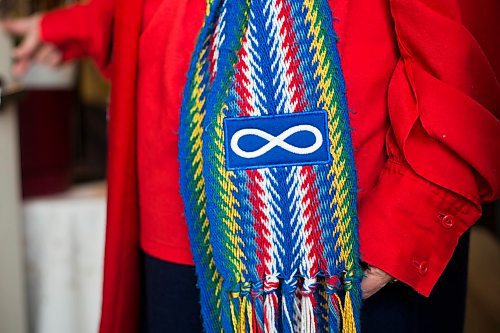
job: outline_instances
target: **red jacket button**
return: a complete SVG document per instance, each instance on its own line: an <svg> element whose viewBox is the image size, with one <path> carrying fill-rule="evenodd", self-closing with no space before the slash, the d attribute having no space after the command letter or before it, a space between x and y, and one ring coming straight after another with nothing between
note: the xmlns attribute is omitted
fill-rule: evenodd
<svg viewBox="0 0 500 333"><path fill-rule="evenodd" d="M426 274L428 270L428 262L426 261L422 261L418 266L418 272L422 275Z"/></svg>
<svg viewBox="0 0 500 333"><path fill-rule="evenodd" d="M454 219L452 215L448 214L441 214L438 216L440 220L443 227L447 229L453 227L454 223Z"/></svg>

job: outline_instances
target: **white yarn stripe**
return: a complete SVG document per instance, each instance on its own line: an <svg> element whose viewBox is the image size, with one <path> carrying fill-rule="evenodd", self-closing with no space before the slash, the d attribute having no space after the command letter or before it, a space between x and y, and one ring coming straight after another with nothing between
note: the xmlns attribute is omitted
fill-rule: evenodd
<svg viewBox="0 0 500 333"><path fill-rule="evenodd" d="M299 292L296 292L294 296L294 332L299 332L299 330L301 326L301 300L299 297Z"/></svg>
<svg viewBox="0 0 500 333"><path fill-rule="evenodd" d="M269 294L265 296L264 306L265 316L265 320L264 333L276 333L276 325L277 317L276 313L277 303L277 297L276 293L272 293L274 294ZM275 281L279 281L278 278L273 276L271 280Z"/></svg>
<svg viewBox="0 0 500 333"><path fill-rule="evenodd" d="M284 237L280 230L282 229L283 223L279 217L281 210L281 208L274 198L280 198L280 195L276 192L276 188L278 188L276 180L269 170L270 169L261 169L257 171L262 179L259 183L259 186L263 189L263 193L260 194L260 198L264 204L263 210L263 214L269 218L268 222L263 220L263 224L267 226L268 235L264 235L270 244L270 259L265 263L269 273L273 274L283 270L283 263L280 254L284 252L282 245L284 241Z"/></svg>
<svg viewBox="0 0 500 333"><path fill-rule="evenodd" d="M213 58L213 70L210 77L214 78L216 76L218 68L218 61L220 54L220 50L225 40L226 15L227 11L226 5L224 7L218 20L214 33L214 38L212 46Z"/></svg>
<svg viewBox="0 0 500 333"><path fill-rule="evenodd" d="M253 116L267 114L268 112L264 106L267 101L266 97L264 93L265 85L262 80L263 71L259 64L261 61L261 55L255 50L260 45L256 36L258 32L253 22L255 19L255 15L252 9L250 11L250 19L248 28L245 37L245 42L242 44L247 56L241 57L245 63L247 68L243 71L248 82L246 87L250 95L250 96L247 100L251 107L250 115Z"/></svg>
<svg viewBox="0 0 500 333"><path fill-rule="evenodd" d="M266 29L271 28L271 32L268 38L269 43L272 43L270 53L270 59L274 59L270 69L277 72L273 79L274 86L278 84L275 96L279 102L278 103L278 110L283 110L284 113L291 113L295 111L297 105L297 101L292 102L293 95L296 91L296 87L292 86L293 77L291 75L287 74L290 69L290 60L286 59L286 55L289 51L289 46L285 45L284 39L288 31L284 29L284 18L279 18L279 14L281 11L283 5L281 1L268 1L264 8L264 14L267 18L266 25ZM283 34L279 33L283 30Z"/></svg>
<svg viewBox="0 0 500 333"><path fill-rule="evenodd" d="M304 333L315 333L316 331L315 319L314 312L314 308L310 296L303 296L301 300L301 313L300 328L299 332Z"/></svg>
<svg viewBox="0 0 500 333"><path fill-rule="evenodd" d="M291 290L292 294L288 294L285 292L282 293L283 318L282 322L283 330L290 331L288 332L293 332L295 329L297 318L298 313L295 309L295 297L297 290L296 286L297 282L296 271L292 271L288 277L284 279L283 284L290 286L294 285L296 289ZM289 298L293 297L292 301L289 305ZM287 292L291 292L290 291L287 287Z"/></svg>
<svg viewBox="0 0 500 333"><path fill-rule="evenodd" d="M302 275L308 276L316 259L315 255L311 256L313 244L307 242L312 230L306 227L307 223L311 216L306 213L306 211L310 204L310 200L308 198L305 202L303 199L306 194L307 188L303 188L305 181L305 176L301 173L302 167L298 166L293 166L286 182L290 184L288 195L292 202L292 217L291 221L293 228L293 235L296 236L298 241L294 245L294 253L298 252L298 257L295 262L294 263L294 269L297 263L296 261L300 259L299 266L299 270Z"/></svg>

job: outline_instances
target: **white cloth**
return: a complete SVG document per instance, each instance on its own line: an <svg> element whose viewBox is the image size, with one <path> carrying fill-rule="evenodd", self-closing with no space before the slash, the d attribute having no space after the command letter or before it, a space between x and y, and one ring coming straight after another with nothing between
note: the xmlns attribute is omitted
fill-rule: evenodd
<svg viewBox="0 0 500 333"><path fill-rule="evenodd" d="M97 333L100 313L105 224L105 183L95 183L87 185L78 186L63 194L27 200L24 204L24 212L28 283L29 312L31 333Z"/></svg>

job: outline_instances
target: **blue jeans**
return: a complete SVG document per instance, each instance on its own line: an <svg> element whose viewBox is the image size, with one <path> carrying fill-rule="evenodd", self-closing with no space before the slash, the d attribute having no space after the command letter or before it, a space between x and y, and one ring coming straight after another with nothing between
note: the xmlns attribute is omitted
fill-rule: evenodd
<svg viewBox="0 0 500 333"><path fill-rule="evenodd" d="M463 331L465 307L469 235L467 232L461 239L449 264L434 289L429 298L423 297L402 283L390 284L363 303L361 322L363 333L459 333ZM142 333L191 333L202 332L202 325L200 315L199 295L196 286L195 272L193 267L165 262L146 255L144 262L144 301L143 328Z"/></svg>

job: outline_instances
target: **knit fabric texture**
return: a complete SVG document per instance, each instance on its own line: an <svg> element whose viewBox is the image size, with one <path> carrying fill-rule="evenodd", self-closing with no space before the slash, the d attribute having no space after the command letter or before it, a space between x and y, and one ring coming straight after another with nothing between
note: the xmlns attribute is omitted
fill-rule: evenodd
<svg viewBox="0 0 500 333"><path fill-rule="evenodd" d="M181 112L179 155L181 170L181 189L201 296L202 316L206 332L360 332L361 270L359 264L356 202L356 179L344 83L336 41L331 10L327 0L208 0L204 26L200 33L190 69ZM306 117L319 112L325 114L326 130L316 135L316 142L327 144L328 161L265 166L228 168L228 131L225 119L252 120L272 126L289 121L279 117L299 113ZM306 134L308 127L295 127L284 136L249 128L254 138L253 147L265 158L296 152L298 160L305 149L293 136ZM243 160L251 160L253 155L244 149Z"/></svg>

